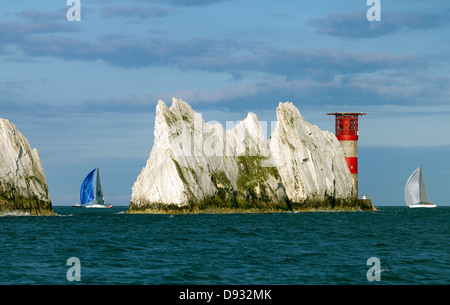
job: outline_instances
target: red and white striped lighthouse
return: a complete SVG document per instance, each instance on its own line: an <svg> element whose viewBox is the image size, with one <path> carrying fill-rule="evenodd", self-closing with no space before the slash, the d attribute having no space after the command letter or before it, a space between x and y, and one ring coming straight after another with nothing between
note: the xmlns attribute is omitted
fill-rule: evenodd
<svg viewBox="0 0 450 305"><path fill-rule="evenodd" d="M359 137L358 124L358 117L363 115L367 115L367 113L329 113L326 115L335 115L335 134L340 143L344 153L353 181L355 187L356 195L358 195L358 165L357 142Z"/></svg>

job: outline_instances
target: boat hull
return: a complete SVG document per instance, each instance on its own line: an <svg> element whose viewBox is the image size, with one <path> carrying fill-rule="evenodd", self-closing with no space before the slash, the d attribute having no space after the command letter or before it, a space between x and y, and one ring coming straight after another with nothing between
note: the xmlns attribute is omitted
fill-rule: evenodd
<svg viewBox="0 0 450 305"><path fill-rule="evenodd" d="M84 207L89 208L112 208L112 205L104 205L94 204L92 205L87 205Z"/></svg>
<svg viewBox="0 0 450 305"><path fill-rule="evenodd" d="M438 207L434 204L412 204L414 205L409 205L410 208L433 208Z"/></svg>

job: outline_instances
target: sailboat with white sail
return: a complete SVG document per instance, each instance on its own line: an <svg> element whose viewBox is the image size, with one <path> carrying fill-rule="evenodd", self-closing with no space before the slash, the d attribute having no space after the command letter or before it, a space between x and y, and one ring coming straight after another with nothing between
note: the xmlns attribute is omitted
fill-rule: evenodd
<svg viewBox="0 0 450 305"><path fill-rule="evenodd" d="M434 208L437 206L430 202L425 185L421 166L419 166L411 175L408 180L405 187L405 199L406 205L412 208Z"/></svg>
<svg viewBox="0 0 450 305"><path fill-rule="evenodd" d="M72 206L76 207L97 208L110 208L113 206L105 204L102 188L100 180L99 168L96 168L90 172L85 178L81 186L80 193L80 203Z"/></svg>

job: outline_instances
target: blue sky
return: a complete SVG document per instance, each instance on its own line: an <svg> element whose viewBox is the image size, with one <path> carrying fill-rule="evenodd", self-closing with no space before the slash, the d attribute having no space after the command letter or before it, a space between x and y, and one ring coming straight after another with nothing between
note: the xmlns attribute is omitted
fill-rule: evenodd
<svg viewBox="0 0 450 305"><path fill-rule="evenodd" d="M172 97L183 98L208 121L242 120L250 110L262 121L276 120L275 110L279 102L293 101L307 121L334 133L333 118L322 114L335 111L370 112L360 122L359 160L360 194L370 194L375 205L403 205L403 189L409 174L422 164L430 199L440 205L450 205L450 200L445 192L450 186L450 6L447 0L381 1L381 22L369 22L365 15L369 8L365 0L271 1L241 0L135 0L129 1L81 0L81 22L68 22L66 0L39 1L25 0L6 0L0 5L0 116L13 122L40 154L54 205L74 204L79 200L79 187L84 176L94 167L100 167L105 195L112 204L128 205L131 188L148 157L153 144L153 128L156 104L160 98L170 105Z"/></svg>

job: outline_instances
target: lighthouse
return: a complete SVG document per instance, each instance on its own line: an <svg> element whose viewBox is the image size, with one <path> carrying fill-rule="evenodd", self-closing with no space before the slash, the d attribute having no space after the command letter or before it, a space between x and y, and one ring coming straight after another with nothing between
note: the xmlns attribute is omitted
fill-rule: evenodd
<svg viewBox="0 0 450 305"><path fill-rule="evenodd" d="M344 153L348 167L350 171L356 195L358 195L358 163L357 142L359 137L358 124L358 120L359 116L367 115L367 113L327 113L327 115L335 115L335 134L340 143Z"/></svg>

